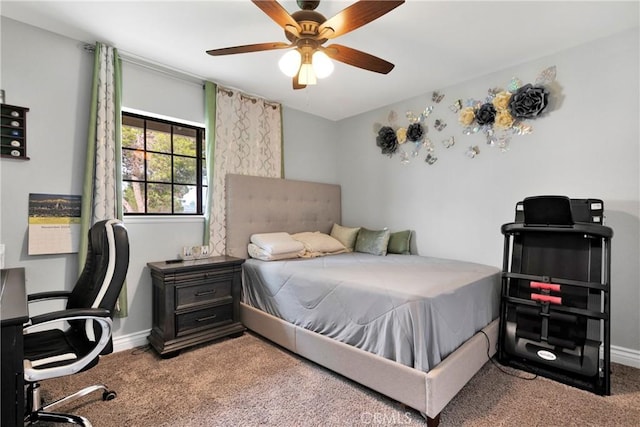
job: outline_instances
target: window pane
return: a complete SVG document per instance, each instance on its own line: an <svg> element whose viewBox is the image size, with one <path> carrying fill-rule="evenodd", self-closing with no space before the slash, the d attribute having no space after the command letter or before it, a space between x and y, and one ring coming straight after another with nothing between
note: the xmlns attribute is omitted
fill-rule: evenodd
<svg viewBox="0 0 640 427"><path fill-rule="evenodd" d="M147 151L154 151L166 153L171 153L171 125L157 122L147 121Z"/></svg>
<svg viewBox="0 0 640 427"><path fill-rule="evenodd" d="M174 126L174 154L178 154L191 156L196 157L196 152L197 146L196 141L197 133L196 129L191 129L178 126Z"/></svg>
<svg viewBox="0 0 640 427"><path fill-rule="evenodd" d="M174 209L175 213L197 213L197 186L177 185L174 188L174 192L175 196L174 201Z"/></svg>
<svg viewBox="0 0 640 427"><path fill-rule="evenodd" d="M202 142L201 145L201 152L200 156L204 159L206 156L206 133L205 129L201 129L200 136Z"/></svg>
<svg viewBox="0 0 640 427"><path fill-rule="evenodd" d="M203 192L206 198L207 170L204 161L205 146L204 141L204 129L186 124L172 122L124 112L122 116L122 137L123 141L122 158L122 183L124 212L130 214L201 214L202 205L201 200Z"/></svg>
<svg viewBox="0 0 640 427"><path fill-rule="evenodd" d="M144 213L145 209L144 200L145 200L144 183L136 182L123 182L122 189L123 187L123 213Z"/></svg>
<svg viewBox="0 0 640 427"><path fill-rule="evenodd" d="M122 163L122 178L126 180L135 180L144 181L145 176L144 173L144 160L145 152L142 150L129 150L123 148L122 153L123 160Z"/></svg>
<svg viewBox="0 0 640 427"><path fill-rule="evenodd" d="M147 213L163 213L170 214L172 213L171 204L172 197L171 196L171 184L148 184L147 207Z"/></svg>
<svg viewBox="0 0 640 427"><path fill-rule="evenodd" d="M122 136L122 146L125 148L144 149L144 120L130 117L123 117Z"/></svg>
<svg viewBox="0 0 640 427"><path fill-rule="evenodd" d="M147 153L147 181L172 183L171 165L171 155L158 154L154 153Z"/></svg>
<svg viewBox="0 0 640 427"><path fill-rule="evenodd" d="M123 113L122 122L123 126L129 126L141 128L144 128L144 124L145 120L142 118L131 116L124 114Z"/></svg>
<svg viewBox="0 0 640 427"><path fill-rule="evenodd" d="M197 163L195 158L192 158L176 156L174 159L174 182L182 184L197 184Z"/></svg>
<svg viewBox="0 0 640 427"><path fill-rule="evenodd" d="M207 171L206 162L204 159L202 162L202 184L204 185L208 185L208 178Z"/></svg>

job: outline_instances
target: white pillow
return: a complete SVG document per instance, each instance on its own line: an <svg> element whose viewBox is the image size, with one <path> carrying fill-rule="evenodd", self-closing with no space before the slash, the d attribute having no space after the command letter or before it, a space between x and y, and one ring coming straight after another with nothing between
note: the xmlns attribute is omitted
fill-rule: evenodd
<svg viewBox="0 0 640 427"><path fill-rule="evenodd" d="M319 232L300 232L292 235L292 238L302 243L306 252L305 255L318 256L326 254L332 254L346 252L347 248L338 240L326 234Z"/></svg>
<svg viewBox="0 0 640 427"><path fill-rule="evenodd" d="M267 252L263 249L256 245L251 242L248 246L248 252L251 257L257 259L265 261L271 261L288 259L292 259L300 257L304 254L304 250L293 252L273 255Z"/></svg>
<svg viewBox="0 0 640 427"><path fill-rule="evenodd" d="M275 255L299 252L300 251L304 250L304 244L293 239L289 233L283 232L275 232L273 233L265 233L253 234L250 239L251 242L271 255Z"/></svg>

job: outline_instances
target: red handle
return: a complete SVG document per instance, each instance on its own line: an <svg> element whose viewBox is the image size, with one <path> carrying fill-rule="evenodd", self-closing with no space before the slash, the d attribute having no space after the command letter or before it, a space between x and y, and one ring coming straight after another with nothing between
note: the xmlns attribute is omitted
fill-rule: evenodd
<svg viewBox="0 0 640 427"><path fill-rule="evenodd" d="M532 281L531 283L530 281L530 287L536 289L550 290L551 291L560 292L561 288L559 284L558 284L539 282Z"/></svg>
<svg viewBox="0 0 640 427"><path fill-rule="evenodd" d="M545 295L538 294L532 293L531 295L531 299L536 301L545 302L561 305L562 303L562 298L560 297Z"/></svg>

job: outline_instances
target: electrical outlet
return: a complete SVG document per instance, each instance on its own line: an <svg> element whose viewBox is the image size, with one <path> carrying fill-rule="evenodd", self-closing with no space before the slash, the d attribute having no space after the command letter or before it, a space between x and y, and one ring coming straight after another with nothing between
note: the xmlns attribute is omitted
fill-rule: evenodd
<svg viewBox="0 0 640 427"><path fill-rule="evenodd" d="M183 246L182 250L181 257L183 260L189 260L193 259L193 255L192 248L191 246Z"/></svg>
<svg viewBox="0 0 640 427"><path fill-rule="evenodd" d="M208 257L209 255L209 246L207 245L203 245L202 247L201 245L201 250L200 252L202 257Z"/></svg>
<svg viewBox="0 0 640 427"><path fill-rule="evenodd" d="M198 245L196 246L185 246L182 248L182 252L180 256L182 260L191 260L205 258L209 257L210 254L208 245Z"/></svg>

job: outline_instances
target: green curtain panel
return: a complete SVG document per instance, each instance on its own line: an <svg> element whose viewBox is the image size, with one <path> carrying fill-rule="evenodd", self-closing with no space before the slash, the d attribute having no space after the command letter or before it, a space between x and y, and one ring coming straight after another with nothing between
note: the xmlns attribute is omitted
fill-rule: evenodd
<svg viewBox="0 0 640 427"><path fill-rule="evenodd" d="M116 218L122 220L121 157L121 101L122 85L121 62L116 48L96 42L93 76L85 173L83 186L81 220L81 237L79 257L79 270L83 269L87 254L88 232L92 225L101 220ZM127 288L125 283L119 298L115 315L120 318L128 315Z"/></svg>

